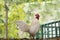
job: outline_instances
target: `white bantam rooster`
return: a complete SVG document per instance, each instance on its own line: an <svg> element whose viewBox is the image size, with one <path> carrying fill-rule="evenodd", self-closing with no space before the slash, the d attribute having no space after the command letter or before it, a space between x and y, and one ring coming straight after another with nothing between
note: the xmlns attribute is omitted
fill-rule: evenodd
<svg viewBox="0 0 60 40"><path fill-rule="evenodd" d="M31 39L34 39L35 34L39 31L40 26L39 23L39 19L40 15L37 13L38 14L34 14L34 18L33 19L31 25L27 25L24 21L18 20L17 19L16 23L18 27L18 29L19 29L24 32L28 32L30 35Z"/></svg>

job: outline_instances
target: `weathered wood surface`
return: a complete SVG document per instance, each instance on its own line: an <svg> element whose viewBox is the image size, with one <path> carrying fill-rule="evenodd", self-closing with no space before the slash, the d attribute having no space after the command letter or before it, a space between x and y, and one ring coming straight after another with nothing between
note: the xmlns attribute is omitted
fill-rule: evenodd
<svg viewBox="0 0 60 40"><path fill-rule="evenodd" d="M51 38L41 39L42 40L60 40L60 37L53 37L55 38Z"/></svg>
<svg viewBox="0 0 60 40"><path fill-rule="evenodd" d="M54 37L56 38L52 38L40 39L33 39L36 40L60 40L60 37ZM0 38L0 40L32 40L30 39L25 38L21 39L6 39Z"/></svg>

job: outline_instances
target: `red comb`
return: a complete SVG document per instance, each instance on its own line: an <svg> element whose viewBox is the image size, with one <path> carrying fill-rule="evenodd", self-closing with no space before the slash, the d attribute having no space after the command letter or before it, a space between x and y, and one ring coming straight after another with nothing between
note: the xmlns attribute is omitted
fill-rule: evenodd
<svg viewBox="0 0 60 40"><path fill-rule="evenodd" d="M36 18L39 20L40 15L39 14L35 14Z"/></svg>

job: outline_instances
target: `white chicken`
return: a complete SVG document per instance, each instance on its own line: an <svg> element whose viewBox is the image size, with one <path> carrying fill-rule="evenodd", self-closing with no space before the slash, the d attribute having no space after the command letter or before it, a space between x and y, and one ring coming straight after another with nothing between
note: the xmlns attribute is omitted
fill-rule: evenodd
<svg viewBox="0 0 60 40"><path fill-rule="evenodd" d="M39 23L39 19L40 15L39 14L35 14L33 19L31 25L27 25L24 21L18 20L16 22L17 25L20 30L24 32L28 32L29 33L31 38L34 39L35 34L39 31L39 27L40 27Z"/></svg>

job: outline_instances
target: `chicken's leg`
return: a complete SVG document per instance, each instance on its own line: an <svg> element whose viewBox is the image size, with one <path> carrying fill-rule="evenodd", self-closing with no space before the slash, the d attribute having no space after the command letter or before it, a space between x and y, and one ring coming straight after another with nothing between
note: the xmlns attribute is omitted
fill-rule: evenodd
<svg viewBox="0 0 60 40"><path fill-rule="evenodd" d="M34 40L34 36L30 35L30 40Z"/></svg>

